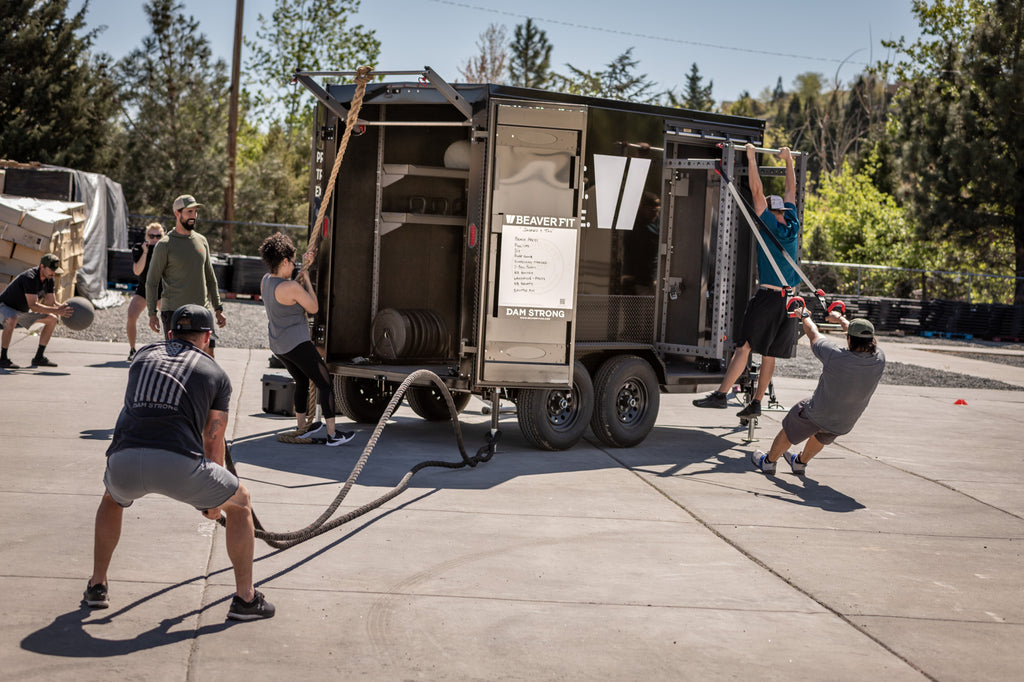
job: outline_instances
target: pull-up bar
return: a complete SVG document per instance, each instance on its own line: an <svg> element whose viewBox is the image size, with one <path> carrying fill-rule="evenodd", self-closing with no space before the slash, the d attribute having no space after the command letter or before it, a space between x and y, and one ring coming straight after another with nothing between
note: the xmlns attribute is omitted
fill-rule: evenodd
<svg viewBox="0 0 1024 682"><path fill-rule="evenodd" d="M731 142L727 142L725 143L720 143L716 146L720 148L728 147L738 151L745 150L747 145ZM777 154L781 152L781 150L777 149L758 147L754 147L755 151L762 153L768 153ZM793 157L803 156L804 152L790 150Z"/></svg>

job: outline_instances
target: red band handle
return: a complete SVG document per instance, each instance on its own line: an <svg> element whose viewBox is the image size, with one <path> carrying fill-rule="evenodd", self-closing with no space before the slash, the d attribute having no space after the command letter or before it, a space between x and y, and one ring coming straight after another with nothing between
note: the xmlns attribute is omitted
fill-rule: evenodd
<svg viewBox="0 0 1024 682"><path fill-rule="evenodd" d="M827 312L830 313L836 308L840 308L840 314L844 315L846 311L845 303L840 300L836 300L828 306Z"/></svg>

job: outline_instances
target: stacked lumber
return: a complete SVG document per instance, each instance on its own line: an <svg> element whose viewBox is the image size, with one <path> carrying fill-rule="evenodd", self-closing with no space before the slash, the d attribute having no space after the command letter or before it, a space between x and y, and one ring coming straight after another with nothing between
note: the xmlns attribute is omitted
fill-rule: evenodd
<svg viewBox="0 0 1024 682"><path fill-rule="evenodd" d="M86 214L85 203L62 201L0 194L0 287L4 286L23 271L38 266L43 255L53 253L59 258L64 272L56 281L55 296L58 301L64 301L73 296L77 272L81 268L84 254L84 233Z"/></svg>

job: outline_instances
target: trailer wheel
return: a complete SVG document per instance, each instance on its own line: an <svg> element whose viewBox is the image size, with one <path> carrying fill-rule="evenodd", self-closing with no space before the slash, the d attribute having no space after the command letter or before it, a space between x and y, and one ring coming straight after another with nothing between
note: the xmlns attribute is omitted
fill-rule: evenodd
<svg viewBox="0 0 1024 682"><path fill-rule="evenodd" d="M406 395L409 405L414 412L422 418L428 421L448 421L451 417L447 403L440 390L433 386L410 386ZM462 412L468 404L471 398L471 394L467 392L452 392L453 402L458 413Z"/></svg>
<svg viewBox="0 0 1024 682"><path fill-rule="evenodd" d="M575 445L584 435L594 409L594 388L588 372L580 362L574 364L573 383L571 390L557 389L520 389L517 398L517 418L521 431L528 442L536 448L546 450L565 450Z"/></svg>
<svg viewBox="0 0 1024 682"><path fill-rule="evenodd" d="M377 423L385 411L397 387L393 382L382 382L371 379L348 377L341 377L335 386L335 402L339 412L357 423L372 424Z"/></svg>
<svg viewBox="0 0 1024 682"><path fill-rule="evenodd" d="M632 447L642 442L654 426L660 406L660 389L656 374L648 362L635 355L624 355L611 358L600 367L595 379L595 405L591 423L592 430L598 439L611 447Z"/></svg>

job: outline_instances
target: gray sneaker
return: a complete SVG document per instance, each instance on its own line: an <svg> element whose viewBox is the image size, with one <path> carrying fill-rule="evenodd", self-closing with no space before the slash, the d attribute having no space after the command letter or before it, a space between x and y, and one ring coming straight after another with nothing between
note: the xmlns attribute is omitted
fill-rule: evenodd
<svg viewBox="0 0 1024 682"><path fill-rule="evenodd" d="M758 470L767 475L775 475L776 471L776 462L770 462L767 458L767 454L759 450L756 450L749 455L751 461Z"/></svg>
<svg viewBox="0 0 1024 682"><path fill-rule="evenodd" d="M790 466L793 474L800 476L805 475L807 464L800 462L800 453L794 453L790 451L786 451L783 456L786 461Z"/></svg>
<svg viewBox="0 0 1024 682"><path fill-rule="evenodd" d="M247 621L271 618L275 615L276 609L272 604L266 601L264 595L256 590L253 600L249 602L245 602L236 594L232 599L227 617L234 620Z"/></svg>

